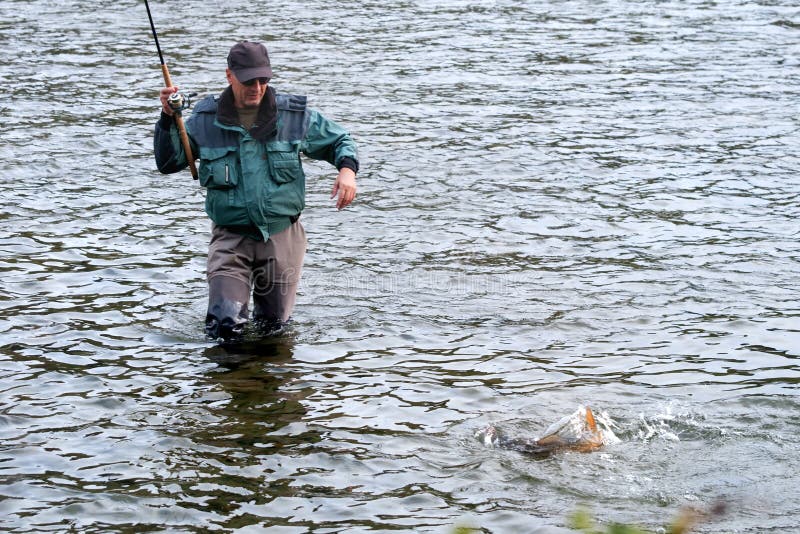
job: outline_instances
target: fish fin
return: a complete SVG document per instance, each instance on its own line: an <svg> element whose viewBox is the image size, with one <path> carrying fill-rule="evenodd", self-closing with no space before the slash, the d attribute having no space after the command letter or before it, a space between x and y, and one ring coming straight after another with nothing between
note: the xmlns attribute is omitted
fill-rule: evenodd
<svg viewBox="0 0 800 534"><path fill-rule="evenodd" d="M593 413L590 408L586 405L585 414L585 421L588 428L592 435L591 439L587 440L587 444L594 448L598 447L604 444L605 440L603 433L598 428Z"/></svg>
<svg viewBox="0 0 800 534"><path fill-rule="evenodd" d="M595 419L593 415L592 411L589 406L585 406L585 421L589 430L594 434L599 434Z"/></svg>

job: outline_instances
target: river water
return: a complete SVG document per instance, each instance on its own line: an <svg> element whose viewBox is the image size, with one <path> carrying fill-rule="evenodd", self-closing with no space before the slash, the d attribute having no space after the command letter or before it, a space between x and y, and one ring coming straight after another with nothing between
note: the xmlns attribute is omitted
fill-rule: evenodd
<svg viewBox="0 0 800 534"><path fill-rule="evenodd" d="M276 337L228 353L202 337L205 303L204 258L209 234L201 190L187 172L163 177L154 168L151 135L163 81L142 1L4 0L0 11L2 207L0 217L0 530L11 532L450 532L459 524L493 532L557 532L583 506L600 522L628 521L656 531L687 505L703 509L722 502L727 511L698 526L698 532L788 532L800 530L800 329L800 179L798 99L800 95L800 6L782 0L454 1L152 2L152 11L174 83L189 91L214 94L223 88L226 50L238 39L263 40L270 48L278 91L310 95L312 105L348 127L361 146L360 195L352 207L338 213L329 198L334 173L326 164L307 163L309 247L293 327ZM473 435L490 422L509 435L533 436L582 405L588 405L611 425L618 440L593 453L563 452L543 459L483 446Z"/></svg>

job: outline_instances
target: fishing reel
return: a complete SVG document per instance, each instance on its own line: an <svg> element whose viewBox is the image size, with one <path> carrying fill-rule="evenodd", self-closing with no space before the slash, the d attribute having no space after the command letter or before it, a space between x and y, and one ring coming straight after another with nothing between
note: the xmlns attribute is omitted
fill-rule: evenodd
<svg viewBox="0 0 800 534"><path fill-rule="evenodd" d="M191 106L191 99L197 95L197 93L188 93L174 92L167 99L167 103L172 110L176 113L179 113Z"/></svg>

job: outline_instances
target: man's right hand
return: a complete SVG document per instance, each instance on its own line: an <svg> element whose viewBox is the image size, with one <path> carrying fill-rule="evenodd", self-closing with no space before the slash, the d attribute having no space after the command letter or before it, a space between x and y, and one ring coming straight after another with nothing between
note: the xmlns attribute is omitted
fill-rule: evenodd
<svg viewBox="0 0 800 534"><path fill-rule="evenodd" d="M176 85L171 87L165 87L160 90L160 98L162 105L162 111L167 115L171 116L175 113L168 104L167 100L171 94L176 93L179 89Z"/></svg>

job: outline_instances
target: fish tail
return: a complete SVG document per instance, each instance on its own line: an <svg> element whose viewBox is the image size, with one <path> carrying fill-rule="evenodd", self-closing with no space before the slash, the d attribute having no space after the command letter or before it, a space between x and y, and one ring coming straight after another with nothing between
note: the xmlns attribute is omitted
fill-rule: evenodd
<svg viewBox="0 0 800 534"><path fill-rule="evenodd" d="M595 418L594 417L592 411L589 406L585 406L585 421L588 428L592 434L596 435L600 434L596 424Z"/></svg>

